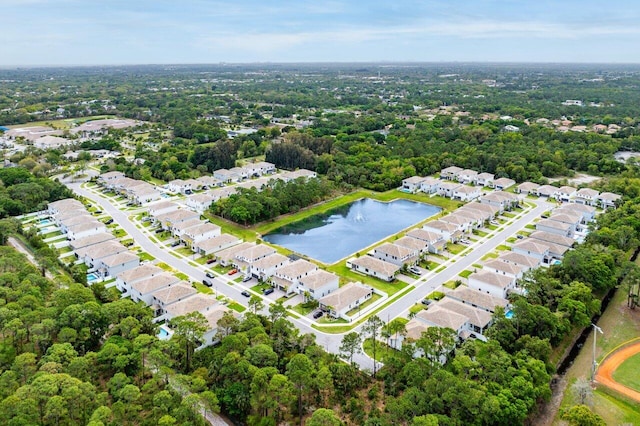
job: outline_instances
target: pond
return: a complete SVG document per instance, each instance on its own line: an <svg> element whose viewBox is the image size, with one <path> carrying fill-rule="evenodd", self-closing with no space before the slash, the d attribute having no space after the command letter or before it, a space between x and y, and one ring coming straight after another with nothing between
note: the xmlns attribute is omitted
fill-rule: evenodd
<svg viewBox="0 0 640 426"><path fill-rule="evenodd" d="M263 237L265 241L282 246L296 253L305 255L324 263L330 264L359 251L372 244L438 213L441 209L435 206L406 200L396 200L388 203L369 199L362 199L352 203L277 229Z"/></svg>

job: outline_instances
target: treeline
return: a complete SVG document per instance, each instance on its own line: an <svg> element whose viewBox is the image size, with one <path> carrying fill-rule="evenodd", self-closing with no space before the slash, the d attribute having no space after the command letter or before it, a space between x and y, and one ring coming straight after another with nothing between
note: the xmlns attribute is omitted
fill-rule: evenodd
<svg viewBox="0 0 640 426"><path fill-rule="evenodd" d="M49 202L67 198L72 196L72 192L63 185L59 183L46 178L37 178L26 169L21 167L16 167L12 168L0 168L0 218L11 216L15 216L44 209Z"/></svg>
<svg viewBox="0 0 640 426"><path fill-rule="evenodd" d="M144 304L136 304L109 291L99 284L90 289L74 282L65 275L58 276L55 283L46 278L19 253L12 248L0 246L0 423L4 425L87 425L96 426L119 425L197 425L205 424L197 413L198 401L210 401L209 410L218 409L214 394L209 395L189 378L188 385L197 395L184 399L168 386L164 374L150 375L149 368L164 370L172 365L172 359L180 360L182 344L179 335L172 342L164 344L157 340L151 312Z"/></svg>
<svg viewBox="0 0 640 426"><path fill-rule="evenodd" d="M286 182L274 178L268 185L261 189L251 188L238 188L238 192L220 200L212 204L210 208L212 213L235 222L247 225L274 218L283 214L296 212L303 208L327 199L334 191L334 185L327 180L315 178L309 179L302 177Z"/></svg>

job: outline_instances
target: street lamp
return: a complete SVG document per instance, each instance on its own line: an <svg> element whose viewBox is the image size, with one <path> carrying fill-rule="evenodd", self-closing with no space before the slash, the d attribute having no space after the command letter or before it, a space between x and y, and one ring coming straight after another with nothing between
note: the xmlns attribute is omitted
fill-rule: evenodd
<svg viewBox="0 0 640 426"><path fill-rule="evenodd" d="M595 324L594 323L590 324L592 325L594 331L593 350L593 360L591 378L592 383L595 379L595 372L597 367L596 356L596 342L597 334L598 332L602 334L603 334L603 330Z"/></svg>

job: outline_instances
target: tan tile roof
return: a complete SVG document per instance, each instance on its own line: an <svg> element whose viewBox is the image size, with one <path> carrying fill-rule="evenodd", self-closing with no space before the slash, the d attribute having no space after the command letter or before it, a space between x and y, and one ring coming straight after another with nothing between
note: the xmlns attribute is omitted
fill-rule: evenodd
<svg viewBox="0 0 640 426"><path fill-rule="evenodd" d="M448 294L445 298L453 298L484 309L494 312L497 306L505 308L508 304L508 300L491 295L465 286L460 286Z"/></svg>
<svg viewBox="0 0 640 426"><path fill-rule="evenodd" d="M439 307L437 302L436 304L431 306L428 310L421 311L416 314L415 318L434 325L445 328L450 328L457 331L461 327L468 321L468 317L452 311L440 306Z"/></svg>
<svg viewBox="0 0 640 426"><path fill-rule="evenodd" d="M427 248L428 244L426 241L408 236L404 236L394 241L395 245L406 247L414 251L417 250L423 250Z"/></svg>
<svg viewBox="0 0 640 426"><path fill-rule="evenodd" d="M205 223L200 223L194 226L189 227L183 230L188 236L194 236L203 235L207 233L214 232L220 232L220 226L207 222L203 222Z"/></svg>
<svg viewBox="0 0 640 426"><path fill-rule="evenodd" d="M131 288L136 290L141 294L147 294L159 290L168 286L171 284L178 283L180 280L176 277L166 272L164 272L157 275L134 282L131 286Z"/></svg>
<svg viewBox="0 0 640 426"><path fill-rule="evenodd" d="M338 280L338 276L323 270L318 270L311 273L310 275L303 277L299 280L305 287L309 289L314 290L321 288L331 282Z"/></svg>
<svg viewBox="0 0 640 426"><path fill-rule="evenodd" d="M382 253L397 257L398 259L402 259L409 256L413 255L416 251L400 245L389 243L384 243L379 246L374 248L374 251L378 253Z"/></svg>
<svg viewBox="0 0 640 426"><path fill-rule="evenodd" d="M457 230L457 226L454 225L440 220L436 220L427 223L422 227L427 230L430 228L439 230L451 233L451 232L455 232Z"/></svg>
<svg viewBox="0 0 640 426"><path fill-rule="evenodd" d="M76 250L80 248L86 247L104 242L109 241L115 240L115 236L110 233L99 233L85 237L75 240L69 242L71 248Z"/></svg>
<svg viewBox="0 0 640 426"><path fill-rule="evenodd" d="M197 290L185 281L181 281L168 287L162 288L154 292L153 293L153 297L158 300L165 305L168 305L172 303L176 302L189 296L197 293Z"/></svg>
<svg viewBox="0 0 640 426"><path fill-rule="evenodd" d="M484 310L472 307L472 306L464 304L458 301L445 297L435 305L439 306L468 318L470 323L479 327L482 328L486 327L492 320L492 315L488 312Z"/></svg>
<svg viewBox="0 0 640 426"><path fill-rule="evenodd" d="M139 261L139 256L136 255L128 251L120 253L107 257L99 259L101 263L108 267L114 266L130 262L135 260Z"/></svg>
<svg viewBox="0 0 640 426"><path fill-rule="evenodd" d="M486 261L484 264L486 267L507 273L517 275L523 272L527 268L522 265L515 264L506 262L500 260L494 259L495 260Z"/></svg>
<svg viewBox="0 0 640 426"><path fill-rule="evenodd" d="M195 311L204 312L218 304L217 300L212 295L196 294L181 301L171 304L165 308L166 313L173 317L182 316Z"/></svg>
<svg viewBox="0 0 640 426"><path fill-rule="evenodd" d="M472 274L468 278L469 280L473 279L490 285L498 288L505 289L513 283L514 279L510 277L505 276L495 273L487 271L479 271Z"/></svg>
<svg viewBox="0 0 640 426"><path fill-rule="evenodd" d="M576 196L583 197L595 198L599 195L599 191L589 188L582 188L577 191Z"/></svg>
<svg viewBox="0 0 640 426"><path fill-rule="evenodd" d="M117 275L118 278L125 282L133 283L134 282L141 279L162 273L164 270L161 268L152 264L145 264L121 273Z"/></svg>
<svg viewBox="0 0 640 426"><path fill-rule="evenodd" d="M430 327L419 319L413 318L405 325L406 333L406 338L413 340L417 340L422 337L422 333L426 331Z"/></svg>
<svg viewBox="0 0 640 426"><path fill-rule="evenodd" d="M532 256L523 255L518 253L512 252L507 252L500 255L498 259L509 262L523 265L532 268L540 265L540 261Z"/></svg>
<svg viewBox="0 0 640 426"><path fill-rule="evenodd" d="M216 256L221 260L228 261L235 258L236 254L241 252L253 246L254 243L243 242L233 246L216 252Z"/></svg>
<svg viewBox="0 0 640 426"><path fill-rule="evenodd" d="M517 186L520 191L529 192L533 191L539 188L541 186L537 184L530 182L524 182Z"/></svg>
<svg viewBox="0 0 640 426"><path fill-rule="evenodd" d="M318 269L317 265L303 259L299 259L295 261L281 267L276 270L275 274L279 277L294 279L297 277Z"/></svg>
<svg viewBox="0 0 640 426"><path fill-rule="evenodd" d="M401 269L397 265L377 259L371 256L366 255L351 260L351 263L371 270L382 274L388 276L392 276Z"/></svg>
<svg viewBox="0 0 640 426"><path fill-rule="evenodd" d="M251 262L263 257L267 256L276 252L274 248L264 244L258 244L236 253L235 257L241 260L245 260Z"/></svg>
<svg viewBox="0 0 640 426"><path fill-rule="evenodd" d="M409 237L414 238L431 243L438 241L442 238L439 234L421 229L414 229L405 234Z"/></svg>
<svg viewBox="0 0 640 426"><path fill-rule="evenodd" d="M258 269L267 269L280 264L285 263L285 264L289 262L289 258L285 256L278 253L273 254L269 255L258 260L252 263L252 267Z"/></svg>
<svg viewBox="0 0 640 426"><path fill-rule="evenodd" d="M235 312L223 305L217 304L204 313L205 318L207 321L209 330L213 330L218 328L218 321L223 317L226 312Z"/></svg>
<svg viewBox="0 0 640 426"><path fill-rule="evenodd" d="M83 247L76 250L76 254L81 258L88 256L93 259L97 259L126 251L127 251L127 248L123 246L120 242L112 240L107 240L107 241L89 246Z"/></svg>
<svg viewBox="0 0 640 426"><path fill-rule="evenodd" d="M223 234L213 237L201 242L197 243L197 246L201 249L206 251L210 248L213 248L234 243L241 243L242 240L234 236L227 234Z"/></svg>
<svg viewBox="0 0 640 426"><path fill-rule="evenodd" d="M575 242L575 240L569 237L564 236L544 231L537 231L530 234L529 237L534 239L552 243L565 246L570 248Z"/></svg>
<svg viewBox="0 0 640 426"><path fill-rule="evenodd" d="M538 254L545 254L547 251L547 247L543 245L530 238L528 238L513 244L513 248L517 248L526 251Z"/></svg>
<svg viewBox="0 0 640 426"><path fill-rule="evenodd" d="M567 231L571 229L572 225L569 223L567 223L550 219L543 219L536 223L536 227L538 230L538 226L549 227L547 228L557 229L563 231Z"/></svg>
<svg viewBox="0 0 640 426"><path fill-rule="evenodd" d="M324 297L319 300L320 303L325 306L330 306L334 311L339 312L346 308L358 300L373 292L371 288L365 286L359 283L350 282Z"/></svg>
<svg viewBox="0 0 640 426"><path fill-rule="evenodd" d="M559 221L564 223L575 224L580 222L582 218L582 215L578 214L572 214L560 213L554 212L549 218L549 220Z"/></svg>

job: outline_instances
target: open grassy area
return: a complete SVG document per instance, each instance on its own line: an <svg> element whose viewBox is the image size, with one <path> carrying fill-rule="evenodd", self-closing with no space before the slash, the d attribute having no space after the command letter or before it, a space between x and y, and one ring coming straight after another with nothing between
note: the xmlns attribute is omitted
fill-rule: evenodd
<svg viewBox="0 0 640 426"><path fill-rule="evenodd" d="M142 261L151 261L155 260L155 257L145 252L139 252L138 255Z"/></svg>
<svg viewBox="0 0 640 426"><path fill-rule="evenodd" d="M596 358L599 363L605 355L619 345L640 335L640 310L631 310L626 307L627 295L623 289L619 288L607 309L598 322L598 326L602 328L604 334L599 334L596 343ZM633 404L605 388L597 388L594 394L594 402L593 411L604 418L606 424L640 424L640 408L637 404ZM583 348L566 374L568 385L561 404L561 408L567 408L575 403L570 387L578 377L588 378L591 370L593 341L593 333L585 341ZM559 420L559 413L553 423L559 426L565 424Z"/></svg>
<svg viewBox="0 0 640 426"><path fill-rule="evenodd" d="M353 271L346 267L345 263L341 262L327 268L328 272L333 272L342 277L346 278L347 281L358 281L371 286L386 293L390 296L405 288L408 284L397 280L390 283L365 275Z"/></svg>
<svg viewBox="0 0 640 426"><path fill-rule="evenodd" d="M460 277L467 278L474 272L469 270L465 270L460 273L459 274Z"/></svg>
<svg viewBox="0 0 640 426"><path fill-rule="evenodd" d="M236 302L232 302L228 304L227 307L240 313L244 312L247 309L244 306Z"/></svg>
<svg viewBox="0 0 640 426"><path fill-rule="evenodd" d="M614 371L613 376L614 380L626 386L635 390L640 391L640 354L636 354L626 360Z"/></svg>
<svg viewBox="0 0 640 426"><path fill-rule="evenodd" d="M377 341L376 346L376 354L375 358L376 360L384 363L386 358L390 356L399 354L399 352L393 349L383 342ZM370 357L373 358L373 345L372 339L369 338L364 340L363 345L364 352Z"/></svg>
<svg viewBox="0 0 640 426"><path fill-rule="evenodd" d="M411 314L415 314L421 311L427 307L421 303L417 303L415 304L409 308L409 313Z"/></svg>
<svg viewBox="0 0 640 426"><path fill-rule="evenodd" d="M189 281L189 276L181 272L179 272L175 274L176 277L182 280Z"/></svg>
<svg viewBox="0 0 640 426"><path fill-rule="evenodd" d="M193 284L197 291L201 293L208 294L213 294L213 290L210 288L206 286L201 283L197 283L197 282Z"/></svg>
<svg viewBox="0 0 640 426"><path fill-rule="evenodd" d="M473 235L476 235L480 237L484 237L488 235L488 233L486 232L475 229L472 231Z"/></svg>
<svg viewBox="0 0 640 426"><path fill-rule="evenodd" d="M84 123L88 121L101 119L112 118L116 118L116 115L98 115L96 116L69 119L49 120L30 122L26 124L8 125L10 126L6 126L11 129L14 128L40 126L44 126L51 127L58 130L66 130L70 129L76 125Z"/></svg>
<svg viewBox="0 0 640 426"><path fill-rule="evenodd" d="M489 253L485 255L480 259L483 261L491 259L495 259L495 258L499 257L499 255L495 253Z"/></svg>
<svg viewBox="0 0 640 426"><path fill-rule="evenodd" d="M310 305L304 304L306 303L301 303L296 305L291 308L294 311L298 313L302 316L305 316L309 314L315 310L316 308Z"/></svg>
<svg viewBox="0 0 640 426"><path fill-rule="evenodd" d="M511 250L509 246L505 245L498 245L496 248L496 250L501 251L507 251Z"/></svg>
<svg viewBox="0 0 640 426"><path fill-rule="evenodd" d="M182 247L175 250L176 252L185 256L192 256L195 254L190 248L186 247Z"/></svg>
<svg viewBox="0 0 640 426"><path fill-rule="evenodd" d="M462 252L467 248L467 246L459 244L448 244L447 247L447 251L454 255L460 254Z"/></svg>

